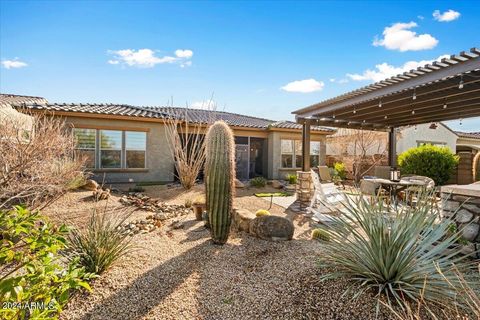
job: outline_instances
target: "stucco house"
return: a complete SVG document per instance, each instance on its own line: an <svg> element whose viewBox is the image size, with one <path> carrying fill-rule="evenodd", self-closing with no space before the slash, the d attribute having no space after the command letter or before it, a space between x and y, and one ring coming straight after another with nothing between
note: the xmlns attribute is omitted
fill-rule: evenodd
<svg viewBox="0 0 480 320"><path fill-rule="evenodd" d="M227 112L207 110L164 107L143 107L119 104L68 104L28 103L15 106L18 110L28 110L32 112L44 112L55 117L63 117L68 125L73 129L78 141L78 152L88 158L87 165L97 179L103 179L104 174L107 182L123 183L130 182L154 182L161 183L175 181L174 157L169 147L169 142L164 121L172 117L192 123L205 125L215 120L223 120L229 124L235 134L236 148L237 178L244 180L257 176L261 176L271 179L283 179L287 173L293 173L301 169L302 158L301 125L288 121L276 121ZM311 160L313 165L325 164L326 136L336 131L328 127L313 126L311 134Z"/></svg>

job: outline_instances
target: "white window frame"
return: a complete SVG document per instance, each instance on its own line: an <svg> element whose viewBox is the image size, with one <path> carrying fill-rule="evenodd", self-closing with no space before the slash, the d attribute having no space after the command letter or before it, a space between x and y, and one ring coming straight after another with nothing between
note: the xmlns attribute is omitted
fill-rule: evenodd
<svg viewBox="0 0 480 320"><path fill-rule="evenodd" d="M296 166L296 160L297 156L295 148L295 142L300 142L301 144L301 140L295 139L281 139L280 144L280 160L281 164L280 168L283 169L299 169L301 168ZM283 141L290 141L292 145L292 154L291 152L292 158L292 166L290 167L284 167L283 164L282 157L284 154L282 151L282 145ZM310 145L310 156L318 156L319 158L319 164L320 162L320 158L321 150L320 152L321 146L321 141L310 141L310 144L315 143L319 143L320 147L317 154L312 153L313 148ZM300 156L303 156L302 151L300 151ZM290 153L285 153L285 155L290 155Z"/></svg>

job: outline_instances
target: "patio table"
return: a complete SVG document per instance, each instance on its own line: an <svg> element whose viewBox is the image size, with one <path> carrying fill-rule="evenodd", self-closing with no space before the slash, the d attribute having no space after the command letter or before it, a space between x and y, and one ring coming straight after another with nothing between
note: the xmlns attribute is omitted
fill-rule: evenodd
<svg viewBox="0 0 480 320"><path fill-rule="evenodd" d="M386 179L380 178L371 178L365 179L379 185L383 188L390 193L391 199L396 209L398 201L398 195L400 191L404 190L409 187L416 186L426 186L425 182L418 180L419 181L413 180L404 180L394 181Z"/></svg>

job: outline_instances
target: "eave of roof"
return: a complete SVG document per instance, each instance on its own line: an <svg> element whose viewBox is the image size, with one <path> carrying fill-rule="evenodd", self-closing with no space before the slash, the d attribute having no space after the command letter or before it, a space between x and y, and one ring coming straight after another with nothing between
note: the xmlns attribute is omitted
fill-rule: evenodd
<svg viewBox="0 0 480 320"><path fill-rule="evenodd" d="M452 119L480 115L479 100L480 50L473 47L469 52L463 52L404 73L375 83L307 107L292 112L299 120L312 118L322 120L322 124L329 126L342 127L374 128L385 129L390 127L424 123L435 121L437 122ZM440 108L448 101L449 109L432 114L433 110ZM453 89L459 89L459 81L464 81L466 87L460 93ZM412 94L416 88L419 97L416 101L412 101ZM411 114L413 106L418 107L416 114ZM383 104L383 109L374 108Z"/></svg>
<svg viewBox="0 0 480 320"><path fill-rule="evenodd" d="M169 107L141 107L123 104L68 104L64 103L58 104L38 104L24 104L13 106L19 109L41 112L42 111L55 112L63 114L79 114L97 116L112 116L142 118L162 121L168 119L177 119L184 121L188 118L189 122L194 123L207 124L219 120L223 120L233 127L266 130L285 129L283 130L297 131L302 129L301 125L291 121L276 121L233 113L222 111ZM335 132L335 129L319 126L311 126L313 132L329 134Z"/></svg>

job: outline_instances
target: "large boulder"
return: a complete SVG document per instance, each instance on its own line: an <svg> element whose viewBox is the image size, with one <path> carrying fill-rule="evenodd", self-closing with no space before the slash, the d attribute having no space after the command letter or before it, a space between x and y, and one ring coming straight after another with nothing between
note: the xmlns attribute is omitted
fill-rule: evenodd
<svg viewBox="0 0 480 320"><path fill-rule="evenodd" d="M291 240L293 236L294 230L294 226L292 222L288 219L282 217L270 215L263 216L257 217L250 222L249 232L253 235L257 237L265 240L274 241L282 241Z"/></svg>
<svg viewBox="0 0 480 320"><path fill-rule="evenodd" d="M89 179L87 179L85 184L82 188L86 190L92 191L96 191L99 187L99 185L95 180Z"/></svg>
<svg viewBox="0 0 480 320"><path fill-rule="evenodd" d="M271 180L271 184L273 188L280 189L284 187L284 186L281 182L277 180L273 180L272 182Z"/></svg>
<svg viewBox="0 0 480 320"><path fill-rule="evenodd" d="M240 181L241 180L235 179L235 187L238 188L245 188L245 184Z"/></svg>
<svg viewBox="0 0 480 320"><path fill-rule="evenodd" d="M240 231L250 232L249 231L250 227L250 223L254 218L255 220L255 214L249 211L250 210L234 208L232 212L232 219L235 227Z"/></svg>

